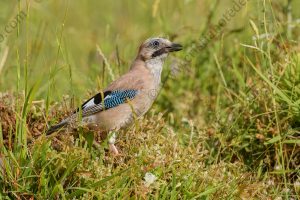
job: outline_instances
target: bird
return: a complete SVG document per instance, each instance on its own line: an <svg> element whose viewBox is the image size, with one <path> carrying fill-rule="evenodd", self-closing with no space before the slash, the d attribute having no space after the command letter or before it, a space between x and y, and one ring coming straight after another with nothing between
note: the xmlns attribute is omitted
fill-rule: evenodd
<svg viewBox="0 0 300 200"><path fill-rule="evenodd" d="M81 122L87 126L87 127L100 133L105 132L112 136L108 139L109 149L113 154L118 155L119 153L115 145L116 133L121 129L127 127L134 122L134 120L143 116L151 107L157 97L160 90L161 82L161 76L164 63L169 54L170 53L182 50L183 46L180 44L172 42L165 38L159 37L152 38L149 38L140 45L137 55L132 64L129 71L115 80L105 89L86 101L68 117L64 119L59 123L50 127L45 135L49 135L71 125L78 120L78 115L80 115Z"/></svg>

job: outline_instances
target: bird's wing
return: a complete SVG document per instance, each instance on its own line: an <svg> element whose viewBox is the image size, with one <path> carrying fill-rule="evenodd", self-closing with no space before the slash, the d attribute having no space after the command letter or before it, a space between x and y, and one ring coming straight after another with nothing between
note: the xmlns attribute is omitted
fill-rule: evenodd
<svg viewBox="0 0 300 200"><path fill-rule="evenodd" d="M137 95L138 91L139 90L130 89L126 89L128 90L121 90L107 91L103 93L99 93L97 94L93 97L85 102L81 107L81 109L82 117L86 117L102 111L105 110L115 107L121 104L125 103L129 100L131 100ZM74 113L74 114L80 112L80 111L79 107Z"/></svg>

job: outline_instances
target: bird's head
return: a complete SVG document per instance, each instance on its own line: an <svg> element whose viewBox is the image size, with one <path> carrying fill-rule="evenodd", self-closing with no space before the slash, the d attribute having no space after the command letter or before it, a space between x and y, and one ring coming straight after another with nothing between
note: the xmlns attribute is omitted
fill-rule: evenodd
<svg viewBox="0 0 300 200"><path fill-rule="evenodd" d="M153 60L154 61L159 61L159 60L163 61L167 56L170 52L173 52L182 50L182 45L175 43L170 42L168 39L160 38L152 38L148 39L140 46L138 55L138 59L140 59L146 62L149 61Z"/></svg>

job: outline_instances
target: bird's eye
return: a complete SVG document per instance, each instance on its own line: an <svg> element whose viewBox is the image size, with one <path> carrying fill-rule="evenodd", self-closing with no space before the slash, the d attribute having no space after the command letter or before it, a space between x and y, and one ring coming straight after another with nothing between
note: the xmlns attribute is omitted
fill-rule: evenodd
<svg viewBox="0 0 300 200"><path fill-rule="evenodd" d="M158 47L160 43L158 41L154 41L153 44L154 47Z"/></svg>

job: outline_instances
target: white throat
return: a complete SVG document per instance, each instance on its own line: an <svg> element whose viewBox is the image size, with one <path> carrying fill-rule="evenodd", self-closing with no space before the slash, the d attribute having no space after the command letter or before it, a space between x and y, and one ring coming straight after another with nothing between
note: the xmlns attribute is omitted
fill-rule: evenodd
<svg viewBox="0 0 300 200"><path fill-rule="evenodd" d="M168 56L166 55L162 55L157 57L156 57L152 59L146 61L146 65L147 67L151 72L154 78L157 85L159 85L161 81L161 75L163 67L164 62L166 57Z"/></svg>

